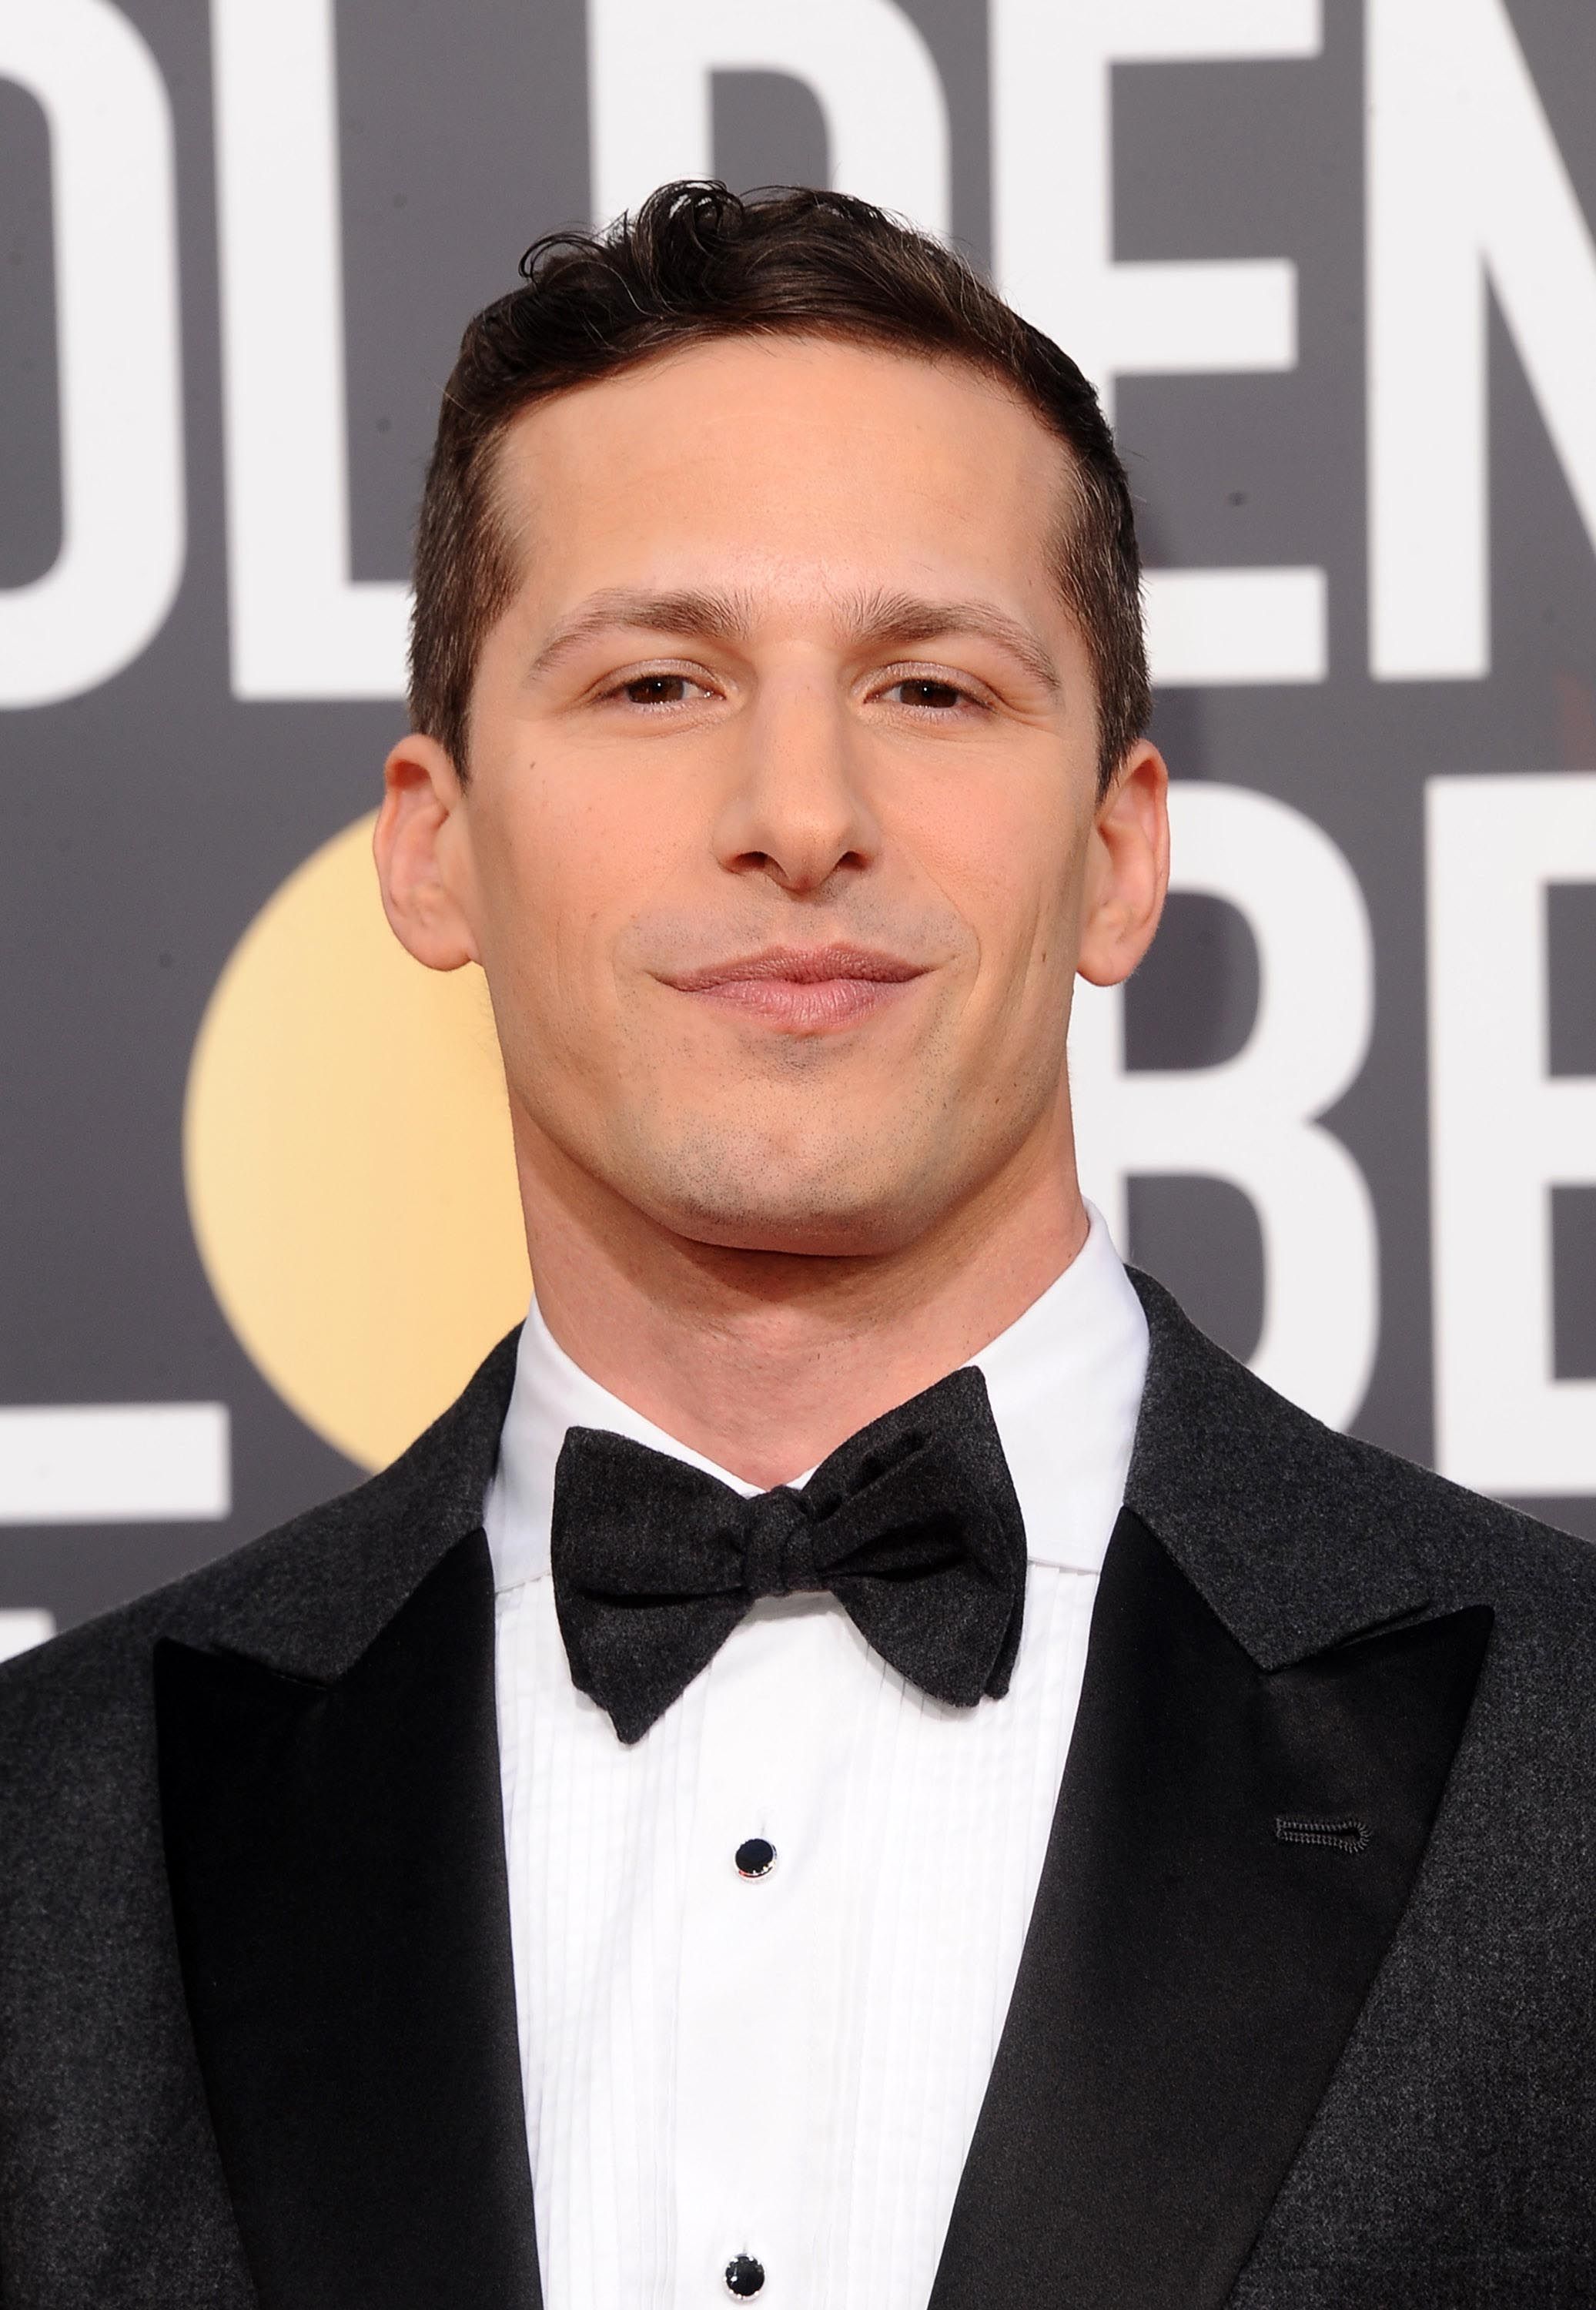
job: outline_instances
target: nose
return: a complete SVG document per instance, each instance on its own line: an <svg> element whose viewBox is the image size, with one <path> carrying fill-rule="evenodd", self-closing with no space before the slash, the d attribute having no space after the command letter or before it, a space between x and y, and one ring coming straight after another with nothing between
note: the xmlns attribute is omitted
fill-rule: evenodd
<svg viewBox="0 0 1596 2310"><path fill-rule="evenodd" d="M768 690L744 725L735 777L721 807L714 835L718 862L730 872L763 874L794 897L825 890L837 876L866 871L880 852L880 834L863 788L855 742L843 702L827 694L823 685L794 682Z"/></svg>

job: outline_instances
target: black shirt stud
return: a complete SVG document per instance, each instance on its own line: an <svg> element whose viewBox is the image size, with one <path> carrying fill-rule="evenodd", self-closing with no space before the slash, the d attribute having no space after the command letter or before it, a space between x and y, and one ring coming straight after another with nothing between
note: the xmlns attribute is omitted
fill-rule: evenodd
<svg viewBox="0 0 1596 2310"><path fill-rule="evenodd" d="M776 1856L773 1845L763 1837L754 1837L744 1841L737 1849L734 1855L734 1863L739 1874L745 1879L759 1879L768 1875L775 1866Z"/></svg>
<svg viewBox="0 0 1596 2310"><path fill-rule="evenodd" d="M724 2272L724 2280L727 2290L733 2297L748 2299L759 2295L765 2281L765 2271L762 2264L754 2257L742 2254L734 2256L727 2264Z"/></svg>

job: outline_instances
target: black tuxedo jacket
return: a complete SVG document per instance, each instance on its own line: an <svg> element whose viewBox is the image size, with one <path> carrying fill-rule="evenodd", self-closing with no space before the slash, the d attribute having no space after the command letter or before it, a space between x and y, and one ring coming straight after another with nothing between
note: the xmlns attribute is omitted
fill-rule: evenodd
<svg viewBox="0 0 1596 2310"><path fill-rule="evenodd" d="M1128 1492L1099 1586L1080 1715L1017 1985L944 2247L932 2310L1211 2310L1596 2304L1596 1552L1314 1424L1201 1337L1158 1287L1139 1277L1153 1346ZM0 2302L9 2310L531 2310L540 2293L519 2080L497 1763L490 1576L479 1516L513 1375L514 1340L496 1350L456 1405L393 1469L228 1559L12 1664L0 1679Z"/></svg>

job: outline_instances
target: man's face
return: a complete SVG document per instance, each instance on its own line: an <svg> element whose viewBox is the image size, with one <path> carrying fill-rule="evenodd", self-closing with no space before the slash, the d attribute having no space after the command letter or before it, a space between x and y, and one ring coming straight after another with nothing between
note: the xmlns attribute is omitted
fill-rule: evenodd
<svg viewBox="0 0 1596 2310"><path fill-rule="evenodd" d="M1087 656L1048 565L1070 485L1066 454L1025 406L964 365L782 337L699 346L529 410L505 437L499 490L522 573L518 594L484 642L473 698L467 786L415 740L397 750L389 786L429 809L445 945L406 934L403 896L387 892L402 935L429 962L479 959L490 986L524 1171L570 1163L654 1220L694 1241L752 1249L853 1255L899 1248L1043 1149L1069 1162L1064 1040L1076 964L1117 977L1136 960L1151 925L1119 961L1113 813L1161 812L1161 765L1097 821L1095 699Z"/></svg>

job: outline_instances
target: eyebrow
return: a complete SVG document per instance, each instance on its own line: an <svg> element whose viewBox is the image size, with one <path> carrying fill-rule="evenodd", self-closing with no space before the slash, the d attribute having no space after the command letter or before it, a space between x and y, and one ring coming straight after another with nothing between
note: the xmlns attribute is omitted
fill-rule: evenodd
<svg viewBox="0 0 1596 2310"><path fill-rule="evenodd" d="M600 591L557 624L528 667L529 679L535 680L548 673L590 639L620 627L681 636L698 636L741 642L748 640L752 623L750 605L736 595L690 590L616 589Z"/></svg>
<svg viewBox="0 0 1596 2310"><path fill-rule="evenodd" d="M527 668L530 681L542 678L595 636L620 628L747 643L755 623L752 601L745 595L708 591L614 588L598 592L557 624ZM1043 687L1054 693L1061 687L1056 665L1038 638L1021 621L979 599L939 599L880 591L838 602L839 621L853 648L910 647L951 633L976 633L1007 649Z"/></svg>

